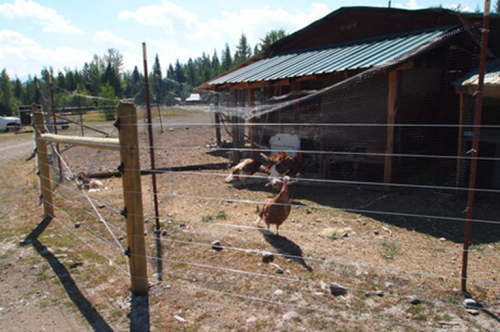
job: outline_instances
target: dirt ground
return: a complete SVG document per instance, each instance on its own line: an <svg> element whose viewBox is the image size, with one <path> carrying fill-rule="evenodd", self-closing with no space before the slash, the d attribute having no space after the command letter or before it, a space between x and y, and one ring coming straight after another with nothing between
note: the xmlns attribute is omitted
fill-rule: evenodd
<svg viewBox="0 0 500 332"><path fill-rule="evenodd" d="M128 260L123 254L128 240L121 211L123 207L122 184L118 177L100 179L108 190L91 193L94 209L70 179L71 173L97 174L116 171L121 159L115 152L61 146L62 155L71 172L65 169L54 195L56 219L42 222L42 209L38 204L37 181L33 163L20 158L1 163L2 198L0 250L0 328L7 331L78 330L228 331L349 330L401 331L431 329L451 331L477 330L498 331L500 308L499 270L500 235L498 225L477 223L472 234L473 252L469 254L468 295L481 303L485 310L470 313L465 310L460 285L463 232L462 218L466 196L441 190L413 189L388 190L379 186L322 181L315 173L304 170L301 178L291 188L293 210L277 236L273 226L270 231L253 225L262 202L275 194L265 185L268 175L260 172L244 183L238 180L226 184L227 167L157 173L160 233L155 233L155 224L151 176L142 177L148 271L150 291L147 296L131 296L129 291ZM227 151L215 147L215 134L210 113L178 110L165 113L162 124L154 127L156 168L228 163ZM485 195L478 198L476 218L482 220L499 220L498 197ZM150 169L147 129L140 118L141 169ZM330 284L340 284L347 292L337 297L331 294ZM264 263L262 252L274 253L274 261ZM100 126L116 136L116 129L108 124ZM410 296L418 296L420 304L410 304ZM223 250L214 250L214 241L219 241ZM78 134L78 128L71 128L66 134ZM223 139L230 139L223 130Z"/></svg>

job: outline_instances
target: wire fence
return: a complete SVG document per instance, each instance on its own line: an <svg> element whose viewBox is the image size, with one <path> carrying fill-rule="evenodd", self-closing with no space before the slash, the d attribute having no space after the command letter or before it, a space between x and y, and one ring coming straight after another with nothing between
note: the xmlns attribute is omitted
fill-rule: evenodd
<svg viewBox="0 0 500 332"><path fill-rule="evenodd" d="M447 119L438 122L434 113L415 122L389 124L374 122L369 110L356 121L324 119L332 102L322 95L332 90L313 92L297 102L283 101L254 119L255 109L248 107L211 106L165 107L153 119L154 146L149 144L147 123L138 123L142 170L157 174L158 185L155 193L147 175L141 179L144 208L146 255L149 281L157 287L174 286L181 302L190 297L215 305L221 297L230 312L246 309L248 316L270 306L276 311L300 310L308 325L318 329L321 323L341 318L338 326L360 326L368 321L380 327L431 329L443 327L443 312L459 316L463 309L460 293L465 214L469 189L467 180L471 159L466 139L461 152L457 148L458 130L465 127ZM127 253L125 242L129 236L123 222L123 189L117 177L112 177L120 164L119 153L80 147L60 146L60 154L55 148L49 158L56 222L62 227L56 231L69 234L117 268L125 282L130 275L128 260L135 253ZM477 159L480 166L479 179L475 192L473 227L469 256L467 281L469 294L483 303L484 311L494 311L499 300L498 270L500 212L497 201L500 188L495 177L500 159L493 142L484 142ZM277 176L290 175L289 195L291 211L277 233L273 223L269 229L253 225L267 201L277 196L280 190L267 185L272 178L261 168L229 182L224 181L238 161L252 157L264 166L270 164L260 153L269 157L280 151L287 152L299 166ZM116 138L119 129L104 121L88 123ZM412 311L410 301L416 297L429 315L424 321ZM389 126L397 132L393 151L385 149ZM82 135L79 125L71 124L64 135ZM309 109L317 109L319 99L320 121L311 113L307 120L301 116ZM83 181L89 178L102 182L94 191ZM364 100L363 111L382 106ZM155 197L159 205L159 230L155 223ZM490 122L480 128L497 131L500 126ZM150 148L154 151L155 169L151 171ZM388 157L392 166L391 177L387 180ZM62 177L55 161L60 158L62 162ZM138 118L145 118L144 110L139 109ZM258 109L268 109L266 104L262 101ZM389 307L400 307L399 311L390 312ZM160 302L169 300L160 296Z"/></svg>

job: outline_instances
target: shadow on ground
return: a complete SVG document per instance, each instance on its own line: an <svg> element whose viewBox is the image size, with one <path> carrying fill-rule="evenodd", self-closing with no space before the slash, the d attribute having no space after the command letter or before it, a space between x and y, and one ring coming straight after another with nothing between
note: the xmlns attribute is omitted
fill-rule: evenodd
<svg viewBox="0 0 500 332"><path fill-rule="evenodd" d="M39 242L38 238L49 225L52 219L50 218L44 218L41 222L24 240L20 245L25 246L31 244L35 249L49 264L61 282L71 300L76 306L82 315L95 331L113 331L113 330L88 300L84 296L72 278L69 272L63 264L59 261L57 257L52 254L43 244Z"/></svg>
<svg viewBox="0 0 500 332"><path fill-rule="evenodd" d="M259 228L259 232L263 234L265 241L269 243L277 252L279 254L283 256L284 258L289 259L301 265L310 272L312 269L305 261L302 256L303 252L299 245L290 240L283 236L277 235L266 229Z"/></svg>

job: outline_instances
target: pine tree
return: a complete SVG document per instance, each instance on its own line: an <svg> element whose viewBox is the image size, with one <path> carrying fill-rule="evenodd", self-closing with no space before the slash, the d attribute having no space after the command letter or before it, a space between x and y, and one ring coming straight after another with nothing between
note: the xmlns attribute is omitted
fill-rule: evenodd
<svg viewBox="0 0 500 332"><path fill-rule="evenodd" d="M230 49L228 44L226 42L226 46L222 53L221 66L222 73L228 70L233 66L233 62Z"/></svg>
<svg viewBox="0 0 500 332"><path fill-rule="evenodd" d="M252 56L252 52L251 48L248 44L247 39L245 34L242 34L239 43L236 47L236 51L235 53L233 66L237 65L243 62Z"/></svg>
<svg viewBox="0 0 500 332"><path fill-rule="evenodd" d="M284 29L281 29L277 30L271 30L271 31L267 33L265 37L261 39L261 42L256 46L259 50L260 51L258 52L267 50L271 45L281 39L286 38L287 34Z"/></svg>
<svg viewBox="0 0 500 332"><path fill-rule="evenodd" d="M151 80L152 92L153 95L157 104L163 102L164 92L162 73L160 64L158 54L156 54L155 61L152 68Z"/></svg>
<svg viewBox="0 0 500 332"><path fill-rule="evenodd" d="M214 53L212 59L212 73L213 77L214 77L218 76L221 72L221 65L216 50L214 50Z"/></svg>
<svg viewBox="0 0 500 332"><path fill-rule="evenodd" d="M13 96L12 85L10 81L9 75L7 73L6 69L3 69L0 75L0 115L13 115Z"/></svg>

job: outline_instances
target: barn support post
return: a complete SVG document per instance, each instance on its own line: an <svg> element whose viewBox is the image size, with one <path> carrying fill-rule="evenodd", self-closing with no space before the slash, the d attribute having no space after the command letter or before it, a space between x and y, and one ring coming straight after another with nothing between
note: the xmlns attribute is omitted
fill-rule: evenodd
<svg viewBox="0 0 500 332"><path fill-rule="evenodd" d="M220 147L221 145L221 132L219 106L219 95L217 94L215 94L214 103L214 108L215 126L216 138L217 146Z"/></svg>
<svg viewBox="0 0 500 332"><path fill-rule="evenodd" d="M122 178L124 197L124 213L126 220L126 226L128 245L127 253L130 257L129 261L131 278L131 289L133 294L138 295L142 295L148 293L147 266L144 233L143 211L139 152L137 120L137 116L135 104L120 102L117 108L120 148Z"/></svg>
<svg viewBox="0 0 500 332"><path fill-rule="evenodd" d="M396 110L397 82L398 84L398 71L394 70L389 73L389 82L388 105L387 134L387 145L385 155L384 178L384 183L392 183L392 157L394 145L394 129Z"/></svg>
<svg viewBox="0 0 500 332"><path fill-rule="evenodd" d="M232 146L233 150L232 151L230 160L231 164L238 164L240 159L241 159L239 150L240 146L239 137L240 139L239 128L239 118L237 110L233 109L238 107L238 91L233 89L230 93L231 93L231 105L233 108L230 112L231 112L232 132L232 141L233 139Z"/></svg>
<svg viewBox="0 0 500 332"><path fill-rule="evenodd" d="M473 207L476 182L477 168L477 160L479 153L479 143L482 115L484 84L484 78L486 70L487 53L488 49L487 46L488 44L490 8L490 0L485 0L484 7L483 24L482 28L480 60L478 76L478 87L476 93L476 106L474 124L474 131L470 171L468 197L467 202L463 249L462 272L461 276L462 280L461 286L462 292L466 292L467 275L468 255L471 231L471 222L473 215Z"/></svg>
<svg viewBox="0 0 500 332"><path fill-rule="evenodd" d="M32 105L32 109L35 125L34 129L35 133L36 149L37 154L38 170L40 180L41 194L43 201L44 214L46 218L51 218L54 216L54 212L52 192L52 186L49 165L47 143L40 136L46 132L45 128L44 117L42 113L37 111L36 105Z"/></svg>
<svg viewBox="0 0 500 332"><path fill-rule="evenodd" d="M249 135L250 139L251 157L254 159L258 158L257 157L257 153L254 148L255 148L255 144L254 144L256 136L255 131L256 129L255 124L255 120L256 119L252 118L249 121ZM249 88L248 91L248 104L249 108L251 108L255 106L255 90Z"/></svg>
<svg viewBox="0 0 500 332"><path fill-rule="evenodd" d="M459 120L458 143L457 154L456 175L456 187L458 188L461 184L461 175L460 177L461 169L461 161L460 156L462 155L463 151L463 125L464 103L464 93L460 93L460 101Z"/></svg>

